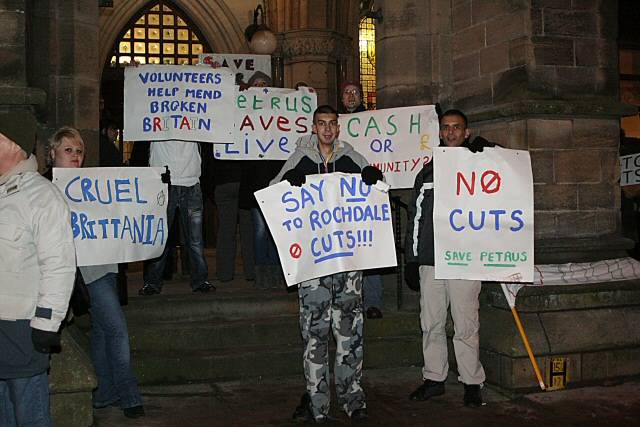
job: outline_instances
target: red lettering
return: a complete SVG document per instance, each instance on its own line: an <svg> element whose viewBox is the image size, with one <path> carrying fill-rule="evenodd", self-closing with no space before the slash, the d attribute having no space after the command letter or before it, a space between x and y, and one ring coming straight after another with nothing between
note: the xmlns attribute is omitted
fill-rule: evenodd
<svg viewBox="0 0 640 427"><path fill-rule="evenodd" d="M189 131L191 128L189 122L186 116L183 116L180 126L180 129L182 129L186 126Z"/></svg>
<svg viewBox="0 0 640 427"><path fill-rule="evenodd" d="M277 126L279 130L287 132L291 131L291 127L287 128L284 126L287 125L290 123L288 118L283 116L278 116L277 122Z"/></svg>
<svg viewBox="0 0 640 427"><path fill-rule="evenodd" d="M162 131L161 124L161 118L159 117L154 117L153 122L153 132L158 131Z"/></svg>
<svg viewBox="0 0 640 427"><path fill-rule="evenodd" d="M243 120L239 130L241 131L243 130L245 126L249 126L253 132L255 130L254 126L249 116L247 114Z"/></svg>
<svg viewBox="0 0 640 427"><path fill-rule="evenodd" d="M263 116L260 116L260 121L264 130L268 130L270 126L273 121L273 116L270 117L266 124L265 123L263 119Z"/></svg>
<svg viewBox="0 0 640 427"><path fill-rule="evenodd" d="M456 195L460 195L461 186L461 182L463 182L468 191L470 195L474 195L475 187L475 183L476 173L472 171L471 181L471 185L469 185L469 184L462 172L457 172L457 188Z"/></svg>
<svg viewBox="0 0 640 427"><path fill-rule="evenodd" d="M302 120L302 122L306 122L306 117L299 117L295 120L295 124L298 126L298 130L296 130L296 133L299 133L304 134L308 132L308 127L305 123L301 123Z"/></svg>

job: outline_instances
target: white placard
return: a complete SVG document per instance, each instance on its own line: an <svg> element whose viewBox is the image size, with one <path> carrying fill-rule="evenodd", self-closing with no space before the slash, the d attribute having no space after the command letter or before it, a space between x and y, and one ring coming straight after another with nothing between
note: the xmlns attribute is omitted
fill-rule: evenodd
<svg viewBox="0 0 640 427"><path fill-rule="evenodd" d="M347 141L373 165L379 168L385 174L385 180L393 189L406 188L412 188L416 176L423 166L431 160L433 148L439 146L439 127L437 115L433 105L416 106L385 109L340 115L339 119L340 127L340 139Z"/></svg>
<svg viewBox="0 0 640 427"><path fill-rule="evenodd" d="M460 279L514 282L532 282L534 267L534 235L533 182L530 158L528 151L487 148L481 153L474 153L464 148L447 148L439 147L434 150L434 206L435 274L437 279Z"/></svg>
<svg viewBox="0 0 640 427"><path fill-rule="evenodd" d="M250 85L251 80L260 76L261 73L271 78L271 55L245 54L229 54L209 53L199 55L199 65L221 67L227 67L235 74L235 85Z"/></svg>
<svg viewBox="0 0 640 427"><path fill-rule="evenodd" d="M215 145L213 148L215 157L219 159L238 160L287 160L295 149L296 142L299 137L311 133L312 129L313 113L317 106L317 97L314 90L303 86L299 90L278 88L255 87L238 92L236 104L236 135L234 144Z"/></svg>
<svg viewBox="0 0 640 427"><path fill-rule="evenodd" d="M640 153L636 154L628 155L620 157L621 172L620 183L621 186L635 185L640 183Z"/></svg>
<svg viewBox="0 0 640 427"><path fill-rule="evenodd" d="M339 272L359 270L397 265L387 184L380 182L375 186L368 186L362 182L359 174L334 173L308 176L303 187L295 187L284 181L254 193L275 241L288 287L307 280Z"/></svg>
<svg viewBox="0 0 640 427"><path fill-rule="evenodd" d="M124 139L131 141L151 141L174 140L225 143L232 142L234 134L233 122L236 91L233 72L225 68L216 69L196 66L145 65L125 68L124 97Z"/></svg>
<svg viewBox="0 0 640 427"><path fill-rule="evenodd" d="M162 254L167 239L168 227L166 216L168 197L168 185L161 182L162 168L127 167L129 168L53 168L53 182L60 190L68 204L71 211L71 225L73 232L78 266L96 265L138 261L157 257Z"/></svg>

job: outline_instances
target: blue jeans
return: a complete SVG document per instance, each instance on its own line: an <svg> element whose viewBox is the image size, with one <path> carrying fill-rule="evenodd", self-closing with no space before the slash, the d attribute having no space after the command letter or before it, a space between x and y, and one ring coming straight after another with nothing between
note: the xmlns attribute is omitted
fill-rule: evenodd
<svg viewBox="0 0 640 427"><path fill-rule="evenodd" d="M101 278L87 285L90 294L91 304L90 312L91 318L91 357L98 380L98 387L93 393L93 407L103 407L118 402L118 406L124 409L142 404L142 399L139 393L137 381L132 370L130 360L130 347L126 321L118 299L116 273L109 273Z"/></svg>
<svg viewBox="0 0 640 427"><path fill-rule="evenodd" d="M48 376L46 372L31 377L0 380L0 426L5 427L16 427L20 426L41 427L51 427L52 423L50 418L49 407L49 393Z"/></svg>
<svg viewBox="0 0 640 427"><path fill-rule="evenodd" d="M363 278L363 297L365 310L374 307L381 310L383 307L383 289L382 276L379 274L367 274L365 271Z"/></svg>
<svg viewBox="0 0 640 427"><path fill-rule="evenodd" d="M204 246L202 233L203 211L202 195L200 184L189 187L171 185L169 189L169 199L167 211L167 228L172 224L177 209L179 209L180 221L184 236L184 240L190 263L191 286L194 290L208 280L208 269L204 254ZM169 251L166 245L161 256L149 262L144 276L144 282L158 290L162 289L163 273Z"/></svg>
<svg viewBox="0 0 640 427"><path fill-rule="evenodd" d="M254 232L254 243L255 265L280 265L277 249L263 216L259 208L252 208L251 212L253 220Z"/></svg>

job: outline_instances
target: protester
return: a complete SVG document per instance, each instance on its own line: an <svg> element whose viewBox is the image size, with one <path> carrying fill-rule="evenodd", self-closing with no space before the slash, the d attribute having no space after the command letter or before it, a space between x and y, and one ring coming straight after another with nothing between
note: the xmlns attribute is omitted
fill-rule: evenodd
<svg viewBox="0 0 640 427"><path fill-rule="evenodd" d="M104 127L101 128L100 139L99 162L101 167L121 167L123 163L122 154L117 144L117 139L119 134L118 125L112 121L105 123Z"/></svg>
<svg viewBox="0 0 640 427"><path fill-rule="evenodd" d="M347 81L341 85L340 90L341 103L339 109L339 114L348 114L366 111L366 107L362 103L362 89L360 84L355 82Z"/></svg>
<svg viewBox="0 0 640 427"><path fill-rule="evenodd" d="M424 166L416 178L409 210L409 218L405 240L405 279L409 287L420 292L421 321L424 365L422 372L424 383L409 396L411 400L423 401L445 393L445 382L449 369L445 328L448 306L450 305L455 330L453 343L460 380L464 383L464 406L477 407L483 404L480 390L485 378L485 373L479 359L479 305L478 298L481 286L481 281L435 279L433 219L434 187L433 182L433 161ZM440 117L440 130L441 146L452 147L464 147L474 152L483 151L484 147L495 145L479 137L470 142L470 132L466 116L459 110L448 110Z"/></svg>
<svg viewBox="0 0 640 427"><path fill-rule="evenodd" d="M68 207L58 190L37 172L37 161L32 152L35 139L29 141L20 137L15 125L0 122L0 169L0 276L0 425L4 427L21 426L51 426L48 374L50 353L60 350L59 327L66 314L75 276L75 253Z"/></svg>
<svg viewBox="0 0 640 427"><path fill-rule="evenodd" d="M91 357L98 381L98 387L93 392L93 407L97 409L112 406L117 406L122 409L125 416L131 418L138 418L145 415L136 379L131 366L129 337L125 317L120 305L117 284L118 264L112 264L78 267L89 292L90 297L91 335ZM82 168L85 150L84 142L79 132L72 127L62 127L56 131L50 140L47 148L48 162L50 166L62 168Z"/></svg>
<svg viewBox="0 0 640 427"><path fill-rule="evenodd" d="M368 319L378 319L383 317L382 309L383 305L383 288L382 277L377 269L368 270L363 273L363 293L365 313ZM366 107L362 103L362 89L360 84L349 82L345 82L341 87L341 102L339 112L343 114L366 111Z"/></svg>
<svg viewBox="0 0 640 427"><path fill-rule="evenodd" d="M362 271L350 271L330 275L302 282L298 286L300 310L300 324L304 347L303 364L306 383L306 391L293 415L294 420L323 422L327 420L330 401L329 385L328 346L331 330L338 342L334 370L338 402L351 419L358 420L367 418L365 394L361 385L363 352ZM338 112L330 106L324 105L316 109L313 116L313 135L299 138L296 149L271 184L286 180L292 185L301 186L306 182L306 175L332 172L361 173L363 181L370 186L383 178L381 171L369 165L365 158L354 150L352 146L339 139Z"/></svg>
<svg viewBox="0 0 640 427"><path fill-rule="evenodd" d="M151 142L149 165L159 167L167 167L170 173L169 198L167 212L167 222L170 233L176 211L178 208L186 247L190 264L191 286L193 292L206 293L210 291L215 291L215 287L208 281L208 268L204 253L204 246L202 233L203 207L202 192L199 181L201 173L201 160L198 143L192 142L170 140ZM165 263L168 257L169 249L166 245L163 254L159 257L149 262L144 273L144 285L139 291L139 295L152 295L161 293Z"/></svg>

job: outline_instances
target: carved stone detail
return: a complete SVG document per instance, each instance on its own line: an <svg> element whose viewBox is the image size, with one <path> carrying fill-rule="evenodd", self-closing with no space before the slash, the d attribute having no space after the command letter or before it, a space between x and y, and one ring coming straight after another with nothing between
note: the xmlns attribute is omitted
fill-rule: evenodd
<svg viewBox="0 0 640 427"><path fill-rule="evenodd" d="M347 49L347 38L337 32L324 30L296 30L294 31L288 31L283 34L282 45L282 54L285 59L293 59L298 57L309 56L335 58L341 57Z"/></svg>

